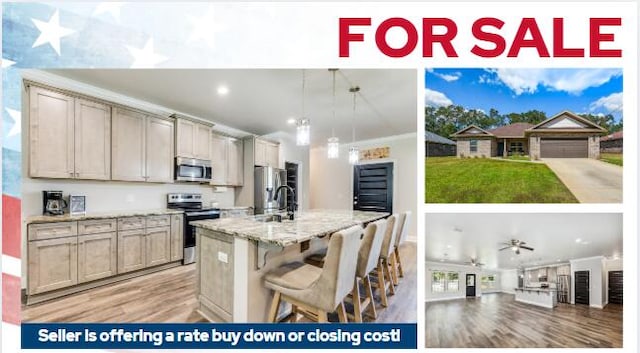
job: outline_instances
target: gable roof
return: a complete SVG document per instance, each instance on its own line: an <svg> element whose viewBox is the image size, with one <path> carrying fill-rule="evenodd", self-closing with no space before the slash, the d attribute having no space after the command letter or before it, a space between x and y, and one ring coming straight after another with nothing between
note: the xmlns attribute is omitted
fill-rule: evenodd
<svg viewBox="0 0 640 353"><path fill-rule="evenodd" d="M602 141L615 140L619 139L623 139L623 131L619 131L603 137L599 140Z"/></svg>
<svg viewBox="0 0 640 353"><path fill-rule="evenodd" d="M451 137L468 136L494 136L492 133L479 127L475 125L469 125L471 126L466 127L451 135Z"/></svg>
<svg viewBox="0 0 640 353"><path fill-rule="evenodd" d="M590 130L588 129L598 130L604 132L607 130L585 118L581 117L574 113L565 110L538 124L528 129L528 131L554 129L556 130L561 129L568 130L585 129Z"/></svg>
<svg viewBox="0 0 640 353"><path fill-rule="evenodd" d="M425 131L425 140L428 142L438 143L443 144L454 145L457 143L456 142L436 134L429 131Z"/></svg>
<svg viewBox="0 0 640 353"><path fill-rule="evenodd" d="M522 122L516 123L499 127L489 131L497 137L520 137L525 138L525 130L526 130L534 126L533 124Z"/></svg>

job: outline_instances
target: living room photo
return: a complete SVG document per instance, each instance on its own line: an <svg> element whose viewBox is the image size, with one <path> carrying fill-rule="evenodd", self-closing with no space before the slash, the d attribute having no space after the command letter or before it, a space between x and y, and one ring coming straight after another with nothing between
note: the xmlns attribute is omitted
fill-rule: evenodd
<svg viewBox="0 0 640 353"><path fill-rule="evenodd" d="M623 152L622 69L477 69L426 69L425 74L425 203L622 203Z"/></svg>

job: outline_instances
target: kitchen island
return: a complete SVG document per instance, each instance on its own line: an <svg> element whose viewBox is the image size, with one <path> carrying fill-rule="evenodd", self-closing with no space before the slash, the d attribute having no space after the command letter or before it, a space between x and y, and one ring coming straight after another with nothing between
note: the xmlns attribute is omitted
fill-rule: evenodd
<svg viewBox="0 0 640 353"><path fill-rule="evenodd" d="M515 299L516 301L528 304L535 305L547 308L553 308L557 306L557 290L548 288L528 287L522 288L515 288Z"/></svg>
<svg viewBox="0 0 640 353"><path fill-rule="evenodd" d="M272 294L270 290L264 287L263 278L266 273L286 263L303 260L307 256L327 246L329 235L335 232L356 225L364 225L388 216L388 213L341 210L310 210L296 213L294 220L288 220L284 215L281 222L277 221L276 216L260 215L248 217L197 221L189 223L196 227L197 241L197 285L196 292L199 312L211 322L266 322Z"/></svg>

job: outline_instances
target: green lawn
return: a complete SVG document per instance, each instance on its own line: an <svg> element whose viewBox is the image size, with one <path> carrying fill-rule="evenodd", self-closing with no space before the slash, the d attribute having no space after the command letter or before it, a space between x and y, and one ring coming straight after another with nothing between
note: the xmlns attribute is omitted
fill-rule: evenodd
<svg viewBox="0 0 640 353"><path fill-rule="evenodd" d="M621 166L623 166L623 154L621 153L601 153L600 158L602 161L613 164Z"/></svg>
<svg viewBox="0 0 640 353"><path fill-rule="evenodd" d="M431 157L426 159L425 166L425 199L427 203L574 203L578 202L574 196L547 166L541 163L517 163L488 159L461 159L454 157Z"/></svg>

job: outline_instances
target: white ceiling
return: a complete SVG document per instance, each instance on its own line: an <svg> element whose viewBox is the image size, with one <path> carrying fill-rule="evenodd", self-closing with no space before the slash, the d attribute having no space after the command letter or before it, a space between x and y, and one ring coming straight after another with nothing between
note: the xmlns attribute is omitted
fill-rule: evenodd
<svg viewBox="0 0 640 353"><path fill-rule="evenodd" d="M163 106L207 120L254 134L263 135L279 131L295 131L295 127L286 124L287 119L300 117L302 113L302 69L155 69L149 70L57 69L48 71L61 76ZM325 144L333 126L341 142L352 142L353 95L348 91L352 84L361 87L361 96L357 97L356 140L362 140L413 132L417 131L416 70L386 69L341 69L336 76L336 121L332 117L332 74L326 69L305 70L306 80L305 113L311 120L312 145ZM230 89L226 96L217 95L217 89L222 84Z"/></svg>
<svg viewBox="0 0 640 353"><path fill-rule="evenodd" d="M453 263L463 263L469 261L472 256L489 268L513 269L521 266L530 267L549 264L593 256L622 257L623 248L622 239L622 214L583 213L575 214L550 213L540 214L437 214L431 213L426 215L426 260L431 261L443 261ZM501 242L506 242L513 238L521 240L536 250L532 251L522 250L518 256L511 250L497 251L502 247Z"/></svg>

